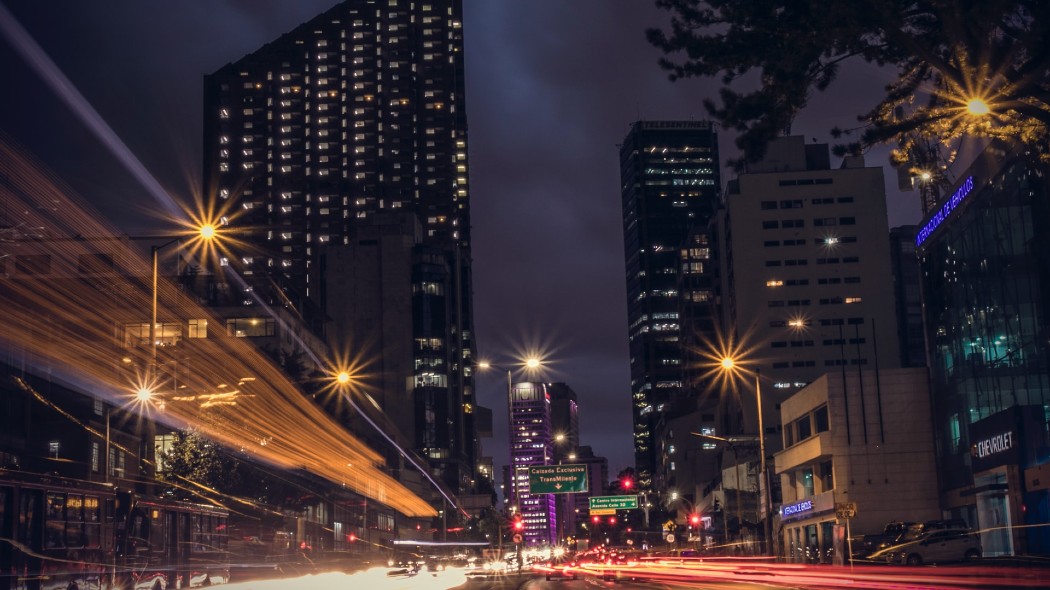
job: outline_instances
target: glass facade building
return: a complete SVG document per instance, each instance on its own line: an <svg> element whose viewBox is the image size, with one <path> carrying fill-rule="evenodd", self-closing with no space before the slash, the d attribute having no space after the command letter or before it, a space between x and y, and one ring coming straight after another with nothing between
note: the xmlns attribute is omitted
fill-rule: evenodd
<svg viewBox="0 0 1050 590"><path fill-rule="evenodd" d="M720 181L717 133L709 121L641 121L634 123L620 148L621 193L623 212L631 388L636 473L641 490L659 488L657 431L661 415L685 392L683 371L686 353L682 330L711 324L709 320L715 296L713 280L702 280L714 274L714 262L705 231L720 202Z"/></svg>
<svg viewBox="0 0 1050 590"><path fill-rule="evenodd" d="M994 144L988 147L919 227L916 243L921 266L927 353L930 363L934 429L944 516L965 518L972 527L981 529L984 555L1047 554L1050 550L1050 529L1047 419L1050 406L1050 236L1045 230L1050 218L1050 186L1047 167L1036 155Z"/></svg>

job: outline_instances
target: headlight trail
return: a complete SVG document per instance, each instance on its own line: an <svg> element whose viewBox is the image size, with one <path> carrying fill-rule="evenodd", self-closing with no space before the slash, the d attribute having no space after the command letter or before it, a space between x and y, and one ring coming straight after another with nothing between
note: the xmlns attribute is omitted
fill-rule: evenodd
<svg viewBox="0 0 1050 590"><path fill-rule="evenodd" d="M157 373L151 371L150 347L141 343L141 326L148 326L152 297L151 269L140 251L125 238L99 237L116 235L18 151L0 142L0 180L1 226L20 229L0 235L0 254L9 272L0 276L0 302L8 316L0 341L6 346L10 364L36 367L32 372L123 407L142 384L150 387L164 406L147 400L141 407L150 417L174 428L195 427L209 438L256 459L290 469L304 469L389 506L409 516L434 516L437 511L385 472L383 457L363 443L308 397L247 339L227 335L222 319L170 281L158 283L159 324L189 321L208 327L207 337L179 337L178 346L158 346ZM151 373L155 382L143 384L136 381Z"/></svg>

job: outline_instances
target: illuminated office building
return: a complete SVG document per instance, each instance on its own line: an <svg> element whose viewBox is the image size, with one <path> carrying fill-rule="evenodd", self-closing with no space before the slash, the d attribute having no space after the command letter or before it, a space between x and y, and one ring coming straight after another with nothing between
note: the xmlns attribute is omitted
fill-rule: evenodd
<svg viewBox="0 0 1050 590"><path fill-rule="evenodd" d="M946 517L963 518L981 532L984 556L1050 553L1050 463L1047 456L1047 424L1050 413L1050 306L1050 234L1043 230L1050 217L1050 171L1037 154L995 143L986 148L919 226L916 243L921 269L924 322L933 400L933 430L941 490L941 509Z"/></svg>
<svg viewBox="0 0 1050 590"><path fill-rule="evenodd" d="M530 494L529 489L529 467L553 464L554 446L551 415L551 396L546 383L521 382L513 385L509 402L510 450L510 505L521 517L524 523L523 537L526 545L556 544L557 540L556 505L556 494Z"/></svg>
<svg viewBox="0 0 1050 590"><path fill-rule="evenodd" d="M701 317L714 318L714 281L683 280L683 274L716 276L705 230L719 204L720 183L717 134L710 122L700 121L635 121L619 149L623 216L634 449L638 484L644 491L661 485L657 472L657 429L663 412L669 411L673 401L688 394L689 384L684 383L683 371L687 354L683 333L702 325ZM697 335L686 334L690 340Z"/></svg>

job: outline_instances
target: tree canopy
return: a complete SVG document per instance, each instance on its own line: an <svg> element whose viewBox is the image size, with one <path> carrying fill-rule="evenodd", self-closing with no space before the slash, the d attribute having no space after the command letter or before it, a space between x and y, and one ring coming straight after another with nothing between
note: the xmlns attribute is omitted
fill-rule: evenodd
<svg viewBox="0 0 1050 590"><path fill-rule="evenodd" d="M874 144L896 142L892 163L923 167L952 162L958 139L965 136L1008 139L1035 146L1046 159L1050 106L1050 6L1046 0L856 0L835 3L822 0L656 0L656 5L672 13L669 30L648 29L647 39L665 53L659 62L673 80L690 77L720 77L719 102L707 97L703 105L722 125L740 132L736 142L745 156L732 164L737 168L761 158L769 141L785 132L814 93L828 89L847 60L856 59L896 69L897 76L877 103L859 116L857 133L835 129L832 134L845 140L835 149L838 154L862 152Z"/></svg>

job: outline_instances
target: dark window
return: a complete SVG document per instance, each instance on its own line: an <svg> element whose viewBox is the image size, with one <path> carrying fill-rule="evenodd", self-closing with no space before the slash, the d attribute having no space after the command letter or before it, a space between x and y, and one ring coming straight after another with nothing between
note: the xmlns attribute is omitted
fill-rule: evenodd
<svg viewBox="0 0 1050 590"><path fill-rule="evenodd" d="M838 221L840 225L855 225L856 221L855 217L850 216L848 217L840 217Z"/></svg>
<svg viewBox="0 0 1050 590"><path fill-rule="evenodd" d="M834 489L832 461L821 462L819 466L819 474L822 484L823 491L828 491Z"/></svg>
<svg viewBox="0 0 1050 590"><path fill-rule="evenodd" d="M767 210L776 209L777 205L776 201L761 201L761 210Z"/></svg>
<svg viewBox="0 0 1050 590"><path fill-rule="evenodd" d="M796 423L798 437L800 441L804 440L812 436L812 430L810 416L807 415L797 420Z"/></svg>
<svg viewBox="0 0 1050 590"><path fill-rule="evenodd" d="M776 240L766 240L768 241L764 241L764 246L767 247L776 247L780 245L780 242Z"/></svg>
<svg viewBox="0 0 1050 590"><path fill-rule="evenodd" d="M823 405L814 412L814 422L816 433L824 432L829 430L829 424L828 409L826 405Z"/></svg>
<svg viewBox="0 0 1050 590"><path fill-rule="evenodd" d="M778 222L774 220L775 221L764 221L762 224L763 229L775 229L779 227L779 226Z"/></svg>

